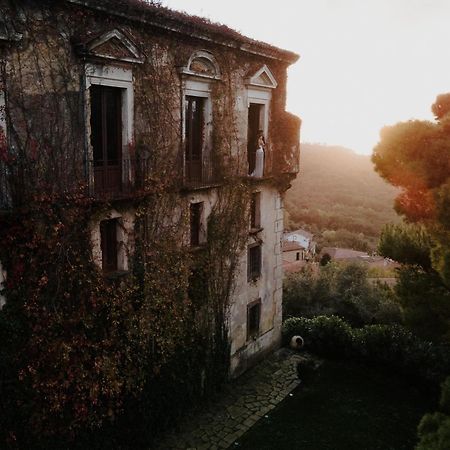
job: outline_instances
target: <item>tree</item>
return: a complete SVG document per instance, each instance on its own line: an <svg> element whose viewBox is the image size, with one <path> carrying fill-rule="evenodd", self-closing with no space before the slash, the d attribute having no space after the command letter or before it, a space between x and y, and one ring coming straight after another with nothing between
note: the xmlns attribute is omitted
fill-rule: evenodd
<svg viewBox="0 0 450 450"><path fill-rule="evenodd" d="M439 405L439 411L434 413L427 413L422 419L418 427L418 436L420 440L416 449L419 450L444 450L449 448L450 444L450 377L445 380L441 387L441 395Z"/></svg>
<svg viewBox="0 0 450 450"><path fill-rule="evenodd" d="M381 132L381 140L374 149L372 159L379 174L393 185L401 188L401 192L395 202L396 211L405 218L406 222L420 224L428 236L431 268L439 274L443 283L449 288L450 284L450 94L444 94L437 97L432 109L437 118L436 122L424 121L408 121L384 128ZM391 247L394 252L399 249L398 244L404 239L399 232L396 237L391 235L397 245Z"/></svg>
<svg viewBox="0 0 450 450"><path fill-rule="evenodd" d="M284 283L283 292L283 312L285 317L293 316L314 317L320 315L336 315L346 320L354 326L376 323L397 323L402 321L401 310L391 289L385 285L369 283L367 267L358 263L346 264L331 262L325 266L321 266L317 273L309 267L305 267L302 271L287 276Z"/></svg>
<svg viewBox="0 0 450 450"><path fill-rule="evenodd" d="M378 248L379 253L384 256L389 257L398 262L403 264L416 265L422 268L423 270L428 271L432 269L430 251L432 243L431 239L424 226L413 224L401 224L401 225L388 224L384 228L380 237Z"/></svg>

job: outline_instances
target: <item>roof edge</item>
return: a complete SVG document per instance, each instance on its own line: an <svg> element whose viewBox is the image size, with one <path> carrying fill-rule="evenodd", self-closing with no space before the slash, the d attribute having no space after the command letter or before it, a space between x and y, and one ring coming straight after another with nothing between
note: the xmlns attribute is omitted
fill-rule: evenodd
<svg viewBox="0 0 450 450"><path fill-rule="evenodd" d="M166 11L172 11L186 18L186 22L193 24L203 33L196 34L195 38L245 52L251 54L288 63L290 65L296 62L301 57L293 52L279 48L263 42L257 41L235 32L237 36L220 39L204 26L193 22L189 15L165 8ZM114 11L104 6L94 3L90 0L66 0L66 2L72 4L103 12L109 15L120 17L133 21L142 23L172 32L185 35L188 34L182 28L183 23L181 18L170 17L171 24L163 24L144 17L125 13L120 11ZM216 33L220 33L219 25Z"/></svg>

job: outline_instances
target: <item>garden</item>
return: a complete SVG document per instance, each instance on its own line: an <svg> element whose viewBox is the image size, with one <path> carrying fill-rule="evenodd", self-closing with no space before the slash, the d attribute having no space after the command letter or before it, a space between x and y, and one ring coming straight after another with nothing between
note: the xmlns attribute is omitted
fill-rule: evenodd
<svg viewBox="0 0 450 450"><path fill-rule="evenodd" d="M307 450L329 449L366 450L409 449L413 448L417 440L416 434L418 422L424 413L434 407L433 396L416 384L407 382L402 377L384 370L356 363L327 360L311 375L302 379L301 385L270 414L249 431L239 442L241 449L288 449L299 448Z"/></svg>
<svg viewBox="0 0 450 450"><path fill-rule="evenodd" d="M400 325L367 325L360 328L354 328L337 316L319 316L314 318L294 318L286 320L283 331L285 342L289 342L292 336L301 335L305 338L305 347L315 355L305 353L305 362L299 365L298 374L302 382L273 412L265 417L235 444L241 448L250 449L369 449L392 449L443 450L448 449L450 430L450 378L445 379L450 371L450 354L448 346L422 340Z"/></svg>

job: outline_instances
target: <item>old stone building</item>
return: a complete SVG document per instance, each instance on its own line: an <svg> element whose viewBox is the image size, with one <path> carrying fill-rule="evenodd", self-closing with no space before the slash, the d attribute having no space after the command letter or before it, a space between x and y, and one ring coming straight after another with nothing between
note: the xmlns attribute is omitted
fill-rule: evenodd
<svg viewBox="0 0 450 450"><path fill-rule="evenodd" d="M0 202L3 216L23 212L28 205L72 199L87 213L92 261L107 282L122 287L130 275L138 273L136 251L148 244L145 256L152 256L152 243L170 241L190 263L186 294L197 307L193 327L204 320L214 327L219 319L210 298L220 298L228 343L230 375L236 375L279 344L281 330L283 194L298 171L299 119L285 111L287 67L298 60L298 55L243 36L226 27L137 0L68 0L57 2L23 1L3 2L0 29L0 118ZM13 275L15 261L2 254L4 287ZM208 253L207 269L199 270L195 261ZM217 280L211 280L211 265L217 265ZM8 288L2 292L8 304Z"/></svg>

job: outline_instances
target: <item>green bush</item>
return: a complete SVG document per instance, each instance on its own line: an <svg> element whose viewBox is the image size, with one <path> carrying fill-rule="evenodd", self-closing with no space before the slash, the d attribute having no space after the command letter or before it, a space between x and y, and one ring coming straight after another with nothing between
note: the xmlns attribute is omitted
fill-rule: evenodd
<svg viewBox="0 0 450 450"><path fill-rule="evenodd" d="M338 317L334 316L319 316L315 319L299 318L288 319L284 324L283 333L289 341L293 335L299 334L308 342L313 342L314 349L318 354L331 357L336 354L346 354L352 347L352 330L350 326Z"/></svg>
<svg viewBox="0 0 450 450"><path fill-rule="evenodd" d="M287 276L284 283L283 294L283 312L285 317L313 317L321 315L335 315L341 317L353 326L362 326L368 324L387 323L401 323L403 320L401 307L398 302L392 289L384 284L369 282L367 267L357 263L347 264L334 263L329 263L318 271L309 266L305 267L302 271Z"/></svg>
<svg viewBox="0 0 450 450"><path fill-rule="evenodd" d="M448 450L450 447L450 417L448 414L450 411L450 377L447 377L441 387L440 407L442 411L424 415L418 427L419 444L417 445L416 450Z"/></svg>
<svg viewBox="0 0 450 450"><path fill-rule="evenodd" d="M441 389L440 408L441 408L443 412L450 415L450 377L448 377L444 382L442 385Z"/></svg>
<svg viewBox="0 0 450 450"><path fill-rule="evenodd" d="M337 316L319 316L312 319L306 318L292 318L285 321L283 325L283 338L285 343L289 342L292 336L301 335L305 340L305 348L321 356L341 359L346 358L374 364L381 364L402 372L408 376L417 377L434 383L440 383L450 371L450 348L436 345L430 342L421 340L405 328L398 325L371 325L360 328L353 328Z"/></svg>

